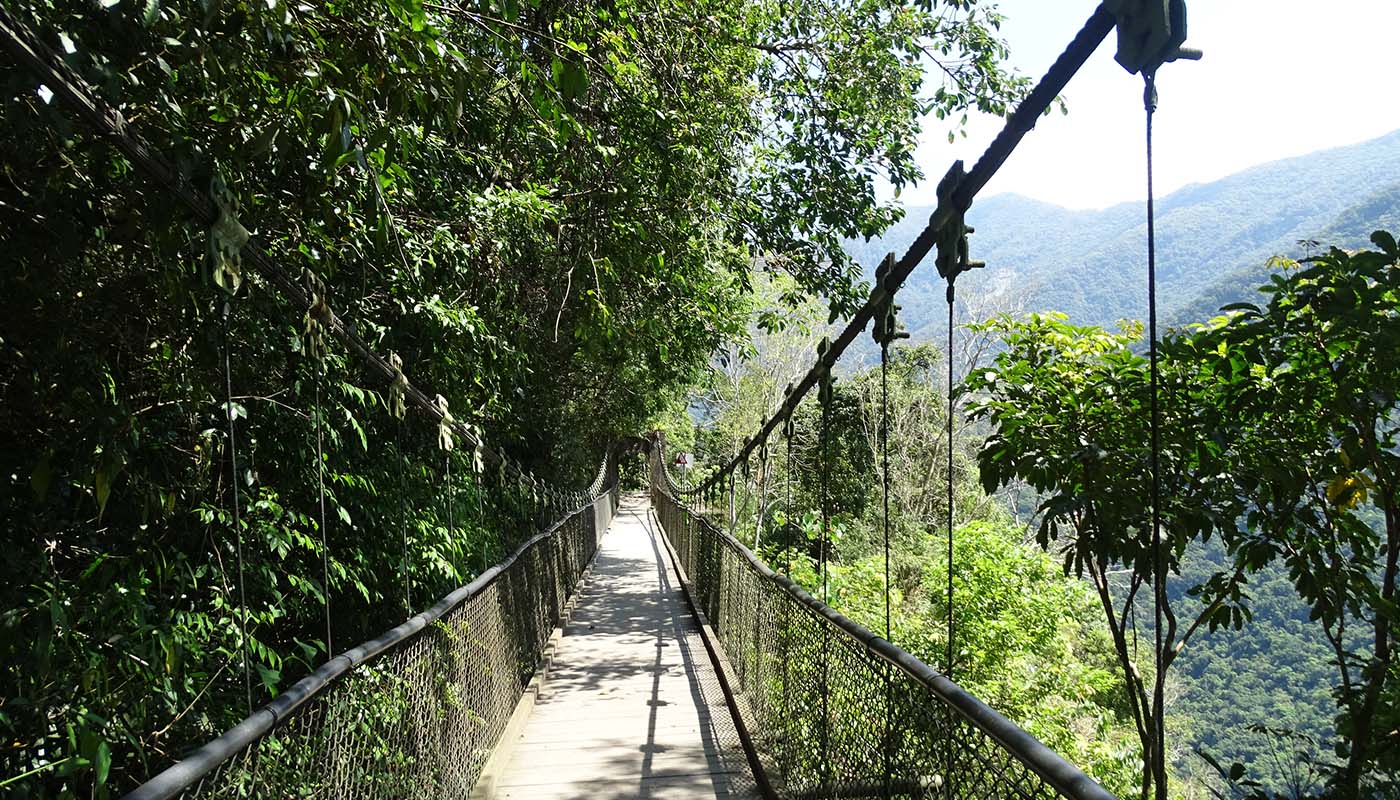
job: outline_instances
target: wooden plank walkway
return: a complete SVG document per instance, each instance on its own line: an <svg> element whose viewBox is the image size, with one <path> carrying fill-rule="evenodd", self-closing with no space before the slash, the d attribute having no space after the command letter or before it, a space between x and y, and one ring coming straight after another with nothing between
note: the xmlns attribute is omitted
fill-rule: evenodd
<svg viewBox="0 0 1400 800"><path fill-rule="evenodd" d="M494 797L512 800L547 798L759 798L731 715L659 532L653 528L645 495L625 496L618 514L601 543L599 554L562 636L533 712L517 739L501 743L512 750L493 786Z"/></svg>

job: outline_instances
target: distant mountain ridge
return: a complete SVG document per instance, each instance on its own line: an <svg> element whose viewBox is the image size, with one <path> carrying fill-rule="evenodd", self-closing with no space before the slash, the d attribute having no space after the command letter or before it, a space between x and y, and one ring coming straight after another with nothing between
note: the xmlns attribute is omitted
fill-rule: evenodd
<svg viewBox="0 0 1400 800"><path fill-rule="evenodd" d="M1189 185L1157 200L1159 307L1167 323L1184 323L1208 318L1222 304L1248 299L1264 280L1267 261L1274 255L1302 256L1301 240L1316 239L1325 245L1362 246L1374 228L1400 229L1400 130L1370 141L1260 165L1210 183ZM1145 203L1124 203L1100 210L1073 210L1014 194L1000 194L975 203L967 217L977 231L970 242L974 258L987 261L988 268L959 279L959 293L1010 290L1027 311L1063 310L1076 322L1111 325L1118 319L1145 317ZM901 294L906 326L918 334L943 319L943 286L930 263L916 271ZM847 242L847 251L869 270L890 250L901 254L926 223L932 207L910 207L904 218L877 240Z"/></svg>

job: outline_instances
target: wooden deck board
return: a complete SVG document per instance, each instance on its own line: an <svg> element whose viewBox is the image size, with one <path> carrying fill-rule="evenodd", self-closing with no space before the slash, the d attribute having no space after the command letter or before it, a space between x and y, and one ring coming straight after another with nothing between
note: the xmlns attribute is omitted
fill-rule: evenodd
<svg viewBox="0 0 1400 800"><path fill-rule="evenodd" d="M644 497L628 497L601 543L598 557L564 633L531 716L514 741L502 743L511 753L494 785L494 796L511 800L587 798L755 798L759 796L727 705L663 544L651 524Z"/></svg>

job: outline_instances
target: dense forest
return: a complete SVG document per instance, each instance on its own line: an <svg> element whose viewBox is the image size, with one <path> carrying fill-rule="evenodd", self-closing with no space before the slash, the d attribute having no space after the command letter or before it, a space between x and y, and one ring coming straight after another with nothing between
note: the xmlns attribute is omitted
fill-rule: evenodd
<svg viewBox="0 0 1400 800"><path fill-rule="evenodd" d="M971 109L1005 115L1029 84L1006 66L995 5L961 0L702 0L698 2L143 0L24 0L2 9L121 123L104 133L74 115L70 98L9 59L0 60L0 251L0 512L7 538L0 569L0 792L15 797L108 797L128 790L243 718L336 653L388 628L484 571L579 500L614 442L655 429L714 468L736 453L810 362L818 340L863 301L873 258L856 247L897 231L904 211L876 191L924 179L913 153L925 119L958 131ZM1400 250L1392 239L1394 135L1306 168L1255 171L1226 186L1190 188L1164 202L1166 280L1183 326L1162 337L1164 546L1149 538L1149 383L1142 325L1082 314L1126 312L1141 210L1128 206L1026 232L983 221L983 237L1074 277L1058 310L969 303L954 353L917 339L846 363L823 403L808 402L736 489L734 533L854 619L891 636L1125 798L1380 798L1400 792L1400 666L1393 655L1400 502L1395 423L1400 394ZM113 144L126 130L222 211L212 225ZM1228 276L1203 286L1190 267L1224 222L1239 236ZM1251 217L1240 201L1325 171L1339 180ZM933 281L921 271L900 296L910 328L927 329ZM1287 679L1256 686L1218 665L1265 661ZM941 383L951 362L960 383L950 409ZM276 271L237 255L251 239ZM410 413L409 380L432 410ZM1304 252L1276 245L1306 227ZM1107 237L1082 261L1089 226Z"/></svg>
<svg viewBox="0 0 1400 800"><path fill-rule="evenodd" d="M4 7L198 191L219 199L237 220L208 229L23 67L3 59L0 216L5 267L0 273L0 509L8 539L0 570L0 784L7 796L104 796L129 788L220 731L333 652L391 625L488 566L533 526L539 493L513 470L574 490L588 484L609 441L638 432L704 373L715 349L747 336L754 256L792 281L792 302L819 296L839 313L857 302L859 271L839 242L881 232L900 212L875 196L876 178L901 185L921 177L912 154L921 115L1005 110L1026 83L1002 68L995 10L974 3L826 2L339 2L39 0ZM450 429L399 414L402 397L327 331L328 311L513 466L479 473L481 453ZM241 227L312 300L309 308L289 305L266 275L227 254ZM939 79L925 81L923 58L946 65ZM239 664L242 650L252 652L250 687Z"/></svg>
<svg viewBox="0 0 1400 800"><path fill-rule="evenodd" d="M1331 247L1364 248L1375 229L1396 230L1400 219L1393 176L1400 157L1400 134L1391 134L1375 140L1259 166L1212 183L1187 187L1163 198L1158 222L1173 263L1194 265L1160 285L1159 302L1170 325L1187 326L1213 317L1222 304L1261 298L1258 289L1279 268L1278 256L1302 259ZM1291 587L1285 567L1273 564L1250 576L1252 623L1240 631L1222 631L1184 650L1178 691L1182 746L1250 766L1252 776L1275 788L1311 771L1297 764L1327 758L1336 732L1327 643L1313 634L1308 607ZM1142 246L1143 207L1133 203L1098 211L1070 210L1008 194L981 200L969 214L980 227L973 248L991 267L965 277L970 287L959 313L969 322L999 313L1064 311L1076 323L1111 327L1119 317L1141 317L1143 297L1135 259ZM941 340L944 310L941 282L916 275L900 296L915 340ZM928 210L911 208L908 216L875 240L848 242L847 249L868 264L890 249L901 253ZM1215 542L1185 559L1181 592L1208 576L1224 556ZM965 374L997 343L961 335L956 373ZM1107 303L1086 303L1082 286L1087 278L1129 285ZM1288 729L1290 741L1251 728L1266 724L1273 729ZM1022 496L1017 510L1028 517L1035 507ZM869 364L875 351L867 341L864 359ZM1208 763L1196 759L1196 767L1211 772ZM1287 189L1308 186L1307 193Z"/></svg>
<svg viewBox="0 0 1400 800"><path fill-rule="evenodd" d="M969 330L994 339L976 362L953 365L963 378L955 417L960 429L948 475L942 435L948 420L939 386L948 362L929 343L895 347L884 364L847 373L826 405L800 408L789 444L748 473L731 523L774 563L796 562L791 574L812 588L828 582L832 605L877 631L883 630L883 596L895 606L892 640L959 679L1120 795L1164 796L1152 786L1174 785L1170 795L1246 798L1390 797L1395 791L1393 603L1400 538L1394 480L1400 246L1379 230L1369 251L1332 250L1300 262L1277 260L1257 303L1239 302L1212 320L1171 332L1161 340L1163 548L1152 546L1148 369L1141 324L1125 322L1118 331L1071 323L1064 314L997 315ZM807 348L770 337L696 400L711 424L696 435L696 448L722 463L792 378L793 353ZM953 487L954 589L941 591L948 574L945 483ZM828 539L832 563L819 580L817 562ZM814 313L802 330L809 339L823 329ZM889 537L892 567L881 564L882 534ZM951 618L955 659L944 656L950 629ZM880 505L888 481L889 511Z"/></svg>

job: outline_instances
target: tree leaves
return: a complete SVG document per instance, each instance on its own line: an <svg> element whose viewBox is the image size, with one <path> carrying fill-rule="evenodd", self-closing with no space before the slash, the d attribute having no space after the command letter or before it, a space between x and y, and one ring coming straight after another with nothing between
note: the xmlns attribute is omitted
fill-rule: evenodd
<svg viewBox="0 0 1400 800"><path fill-rule="evenodd" d="M1376 716L1393 713L1378 698L1390 696L1392 626L1398 621L1393 600L1395 568L1393 554L1400 542L1395 419L1400 388L1400 358L1395 347L1400 331L1394 312L1400 276L1394 265L1399 256L1393 235L1379 230L1370 238L1382 251L1344 252L1336 248L1270 280L1267 306L1188 337L1220 389L1213 411L1232 442L1238 491L1252 506L1248 519L1249 551L1266 552L1286 563L1295 588L1330 641L1335 642L1340 729L1351 730L1340 752L1348 763L1331 776L1341 794L1353 794L1379 770L1393 770L1397 765L1376 751L1371 732ZM1364 632L1366 647L1355 653L1342 631Z"/></svg>
<svg viewBox="0 0 1400 800"><path fill-rule="evenodd" d="M876 176L914 181L921 46L930 45L971 83L930 101L944 107L1014 100L986 14L967 3L919 11L885 0L855 4L704 1L596 4L367 2L104 2L101 14L36 0L15 7L197 187L220 173L238 193L214 231L226 251L202 283L203 231L109 147L17 79L10 82L0 206L14 268L5 271L0 314L6 321L0 418L14 434L0 450L4 474L29 487L0 501L13 530L34 532L0 568L6 609L23 609L7 642L48 642L3 653L14 670L5 703L3 771L55 752L44 731L83 703L122 710L132 731L170 731L150 741L112 743L111 781L126 788L165 754L236 720L241 691L221 668L238 652L242 613L249 614L264 690L296 677L280 660L319 630L324 595L359 634L398 616L404 575L425 593L456 585L528 521L514 517L528 502L480 471L480 449L441 451L435 426L395 415L405 398L323 337L330 307L379 351L399 353L420 385L451 400L454 414L562 482L594 469L600 446L642 428L706 371L718 346L748 340L755 260L789 276L784 296L795 304L826 293L847 309L861 293L858 268L839 251L843 236L879 233L897 214L872 199ZM331 585L320 586L321 552L308 511L319 500L308 434L314 393L306 360L320 360L332 392L321 409L337 525L328 530ZM311 308L290 309L258 279L239 273L234 254L249 232L291 274L305 268L321 281ZM226 349L210 284L239 288ZM793 46L810 74L787 71L767 45ZM246 608L231 584L240 538L247 563ZM792 96L810 79L817 106ZM237 531L230 512L234 496L245 502ZM234 400L224 384L223 359L231 366ZM90 759L76 781L95 779Z"/></svg>
<svg viewBox="0 0 1400 800"><path fill-rule="evenodd" d="M1209 630L1243 627L1251 617L1244 576L1279 560L1336 655L1337 697L1347 765L1330 773L1334 786L1348 796L1397 767L1370 737L1377 718L1389 714L1392 693L1396 558L1400 542L1400 470L1396 422L1400 395L1400 322L1395 313L1400 286L1395 237L1378 231L1371 238L1381 252L1334 250L1270 276L1266 305L1235 303L1210 323L1170 334L1161 341L1163 437L1161 456L1168 566L1175 570L1185 550L1218 535L1230 564L1190 590L1203 607L1198 620ZM1063 549L1067 571L1122 564L1147 585L1152 578L1145 512L1146 386L1142 359L1131 350L1139 330L1118 336L1070 324L1061 316L1034 315L1020 322L1002 318L982 327L1001 334L1006 347L991 370L969 377L974 415L994 425L979 458L984 486L990 490L1021 478L1042 492L1040 546ZM1224 776L1238 782L1243 775L1233 768ZM1180 632L1173 622L1167 641Z"/></svg>

